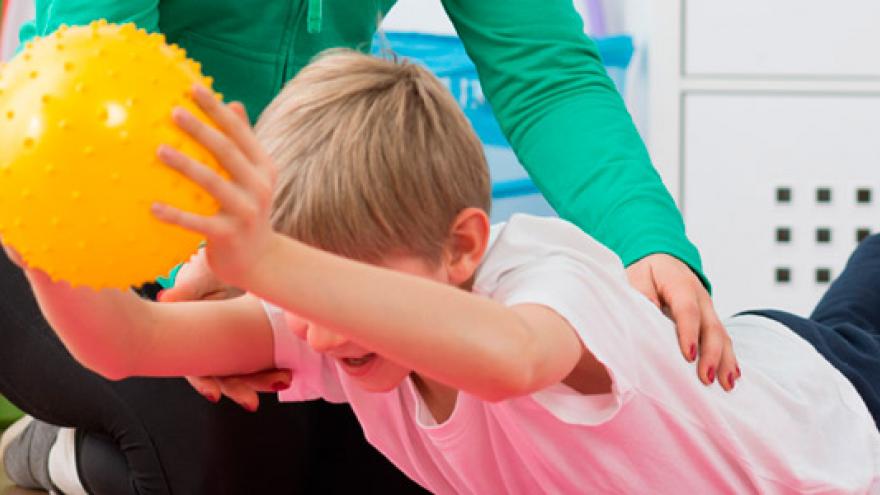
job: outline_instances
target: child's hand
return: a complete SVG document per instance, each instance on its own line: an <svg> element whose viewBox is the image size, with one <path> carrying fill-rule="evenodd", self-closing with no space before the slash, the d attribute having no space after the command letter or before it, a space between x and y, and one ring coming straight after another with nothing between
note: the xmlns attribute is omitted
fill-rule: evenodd
<svg viewBox="0 0 880 495"><path fill-rule="evenodd" d="M209 217L199 215L162 204L153 205L152 212L158 219L204 235L207 239L206 254L208 263L214 273L224 281L240 287L247 287L246 278L270 248L274 236L269 219L273 189L276 172L272 161L259 144L248 123L240 104L223 105L205 88L198 86L193 89L193 99L219 129L215 129L204 123L182 108L175 109L172 116L178 126L208 150L230 175L230 180L225 180L213 170L168 146L162 146L158 152L160 160L190 179L220 203L219 213Z"/></svg>

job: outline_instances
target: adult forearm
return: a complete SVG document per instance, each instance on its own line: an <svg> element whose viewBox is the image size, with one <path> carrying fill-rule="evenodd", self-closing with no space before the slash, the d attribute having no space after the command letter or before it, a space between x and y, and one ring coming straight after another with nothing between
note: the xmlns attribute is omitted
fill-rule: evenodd
<svg viewBox="0 0 880 495"><path fill-rule="evenodd" d="M586 94L551 109L517 142L519 157L546 198L562 217L574 223L615 252L627 266L650 254L667 253L683 261L709 286L703 274L699 252L687 238L681 214L651 163L649 156L623 106L612 101L602 102L604 96Z"/></svg>
<svg viewBox="0 0 880 495"><path fill-rule="evenodd" d="M649 254L666 253L674 255L701 273L699 254L685 236L681 215L654 169L640 137L616 88L604 69L597 45L583 34L583 22L569 0L480 0L442 0L478 69L483 89L504 132L520 160L545 196L562 217L574 223L616 252L627 265Z"/></svg>

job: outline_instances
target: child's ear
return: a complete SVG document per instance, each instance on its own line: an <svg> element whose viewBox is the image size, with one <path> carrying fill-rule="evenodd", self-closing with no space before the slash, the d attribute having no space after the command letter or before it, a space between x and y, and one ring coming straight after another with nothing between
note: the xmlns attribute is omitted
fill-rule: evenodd
<svg viewBox="0 0 880 495"><path fill-rule="evenodd" d="M461 285L470 280L481 262L489 241L490 225L486 212L477 208L466 208L459 213L453 222L446 248L446 270L449 278L449 282L455 285Z"/></svg>

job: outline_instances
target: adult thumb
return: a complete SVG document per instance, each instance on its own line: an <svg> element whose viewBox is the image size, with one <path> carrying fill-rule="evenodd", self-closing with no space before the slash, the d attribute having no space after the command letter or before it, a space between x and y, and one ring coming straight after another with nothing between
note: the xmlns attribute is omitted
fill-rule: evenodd
<svg viewBox="0 0 880 495"><path fill-rule="evenodd" d="M201 289L197 280L191 279L178 279L173 287L160 291L156 298L160 302L192 301L201 299Z"/></svg>

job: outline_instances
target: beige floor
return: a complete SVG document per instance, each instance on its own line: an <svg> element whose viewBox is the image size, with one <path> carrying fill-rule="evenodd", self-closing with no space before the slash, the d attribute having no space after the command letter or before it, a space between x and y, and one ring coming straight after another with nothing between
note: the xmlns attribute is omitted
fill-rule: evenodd
<svg viewBox="0 0 880 495"><path fill-rule="evenodd" d="M16 487L6 478L5 474L1 468L0 470L0 495L34 495L43 494L46 492L39 492L30 490L26 490Z"/></svg>

